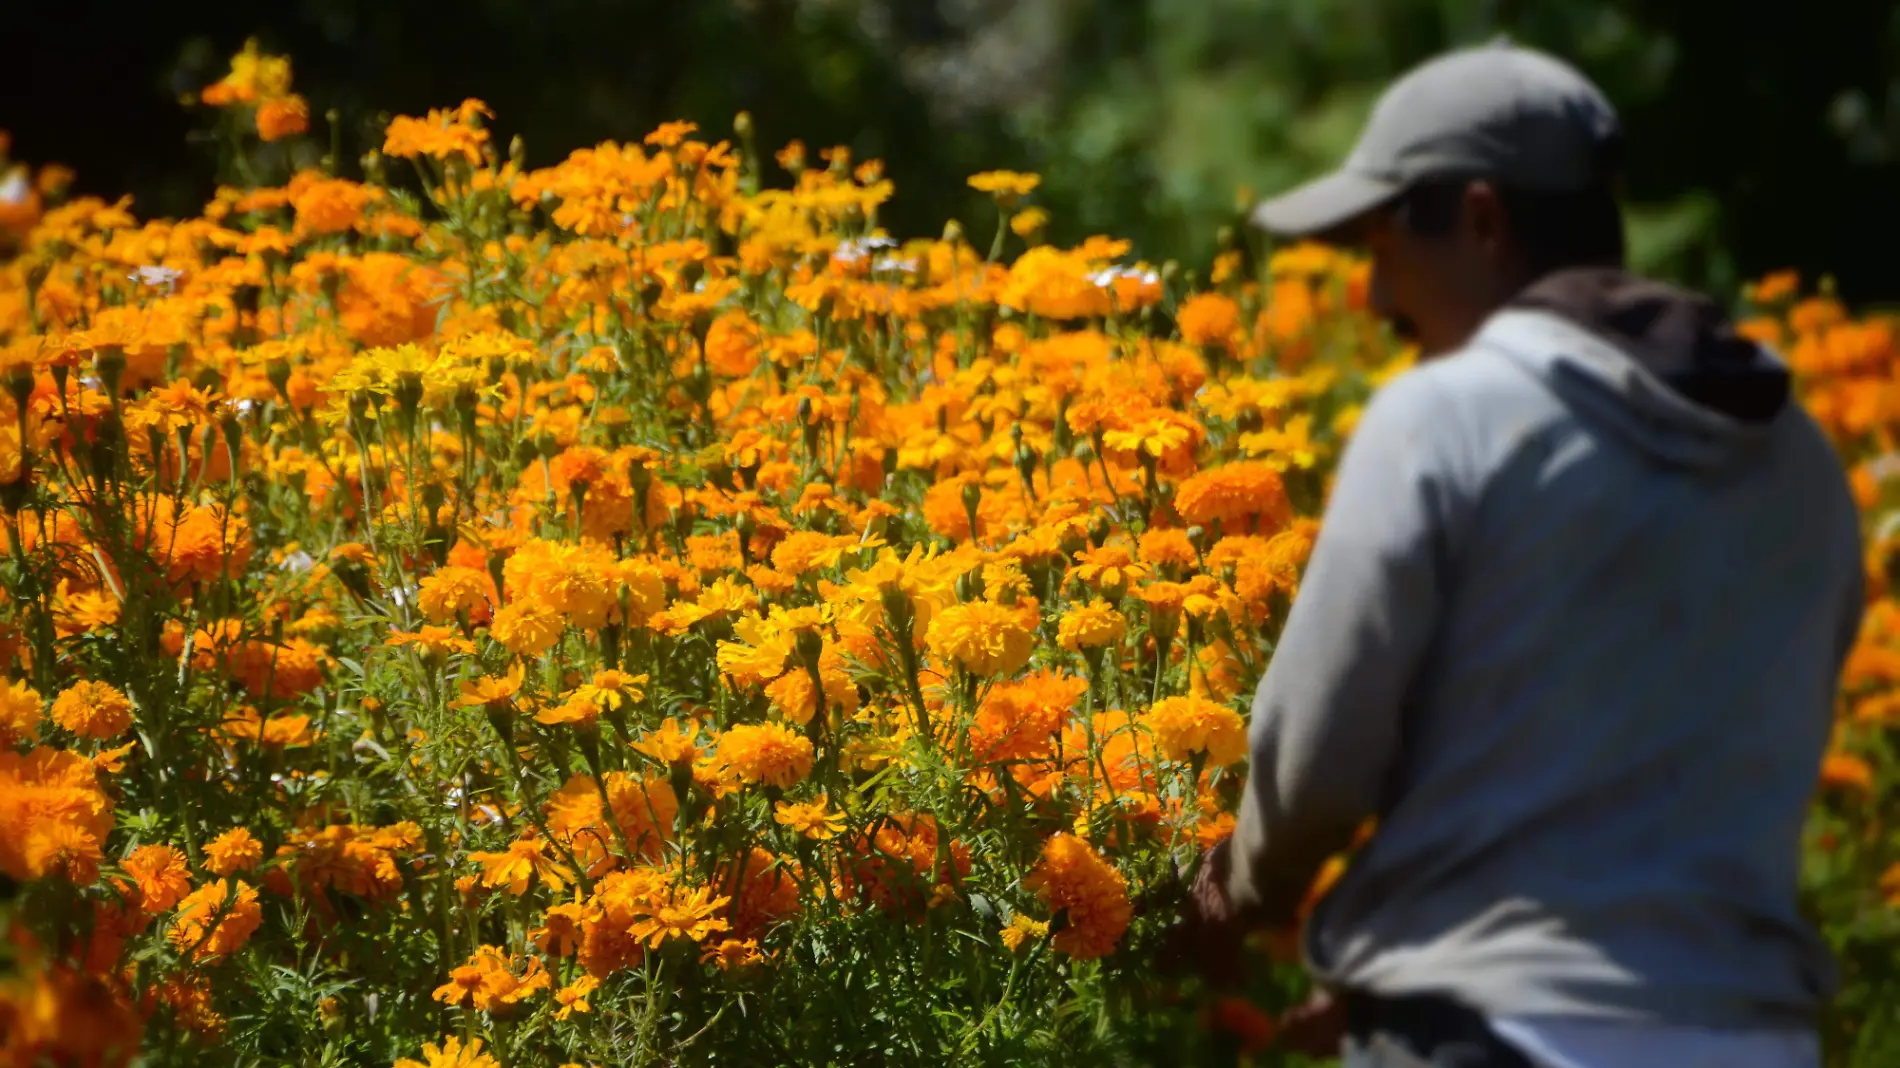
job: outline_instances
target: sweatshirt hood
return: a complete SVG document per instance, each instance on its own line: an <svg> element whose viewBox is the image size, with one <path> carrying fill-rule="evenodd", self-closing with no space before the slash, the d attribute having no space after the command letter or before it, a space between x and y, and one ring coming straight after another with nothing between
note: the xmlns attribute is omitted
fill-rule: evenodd
<svg viewBox="0 0 1900 1068"><path fill-rule="evenodd" d="M1529 286L1484 326L1479 339L1505 350L1544 379L1569 404L1605 424L1661 460L1689 466L1717 466L1764 435L1790 402L1790 377L1786 366L1763 346L1739 335L1713 300L1669 285L1636 277L1620 269L1582 268L1556 271Z"/></svg>

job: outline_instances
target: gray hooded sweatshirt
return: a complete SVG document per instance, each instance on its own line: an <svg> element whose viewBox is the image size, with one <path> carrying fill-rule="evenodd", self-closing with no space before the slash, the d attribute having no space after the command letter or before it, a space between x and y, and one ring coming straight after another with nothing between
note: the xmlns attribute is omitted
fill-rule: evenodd
<svg viewBox="0 0 1900 1068"><path fill-rule="evenodd" d="M1488 1014L1605 1017L1711 1027L1802 1025L1833 988L1832 960L1796 907L1800 834L1829 734L1840 666L1858 628L1863 603L1858 519L1838 460L1812 420L1788 398L1788 372L1772 354L1735 335L1708 301L1611 270L1553 274L1490 319L1463 350L1400 375L1372 399L1345 453L1306 576L1252 708L1250 774L1231 849L1230 897L1263 920L1288 920L1316 867L1371 816L1378 828L1309 919L1304 952L1322 982L1379 995L1446 994Z"/></svg>

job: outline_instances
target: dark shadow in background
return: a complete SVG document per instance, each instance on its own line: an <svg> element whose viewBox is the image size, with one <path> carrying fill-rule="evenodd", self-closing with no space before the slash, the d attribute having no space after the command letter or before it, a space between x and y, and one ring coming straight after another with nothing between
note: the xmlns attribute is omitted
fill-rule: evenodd
<svg viewBox="0 0 1900 1068"><path fill-rule="evenodd" d="M968 30L943 19L932 0L884 3L884 38L867 36L858 9L878 0L486 0L455 4L368 0L115 2L43 0L10 10L0 77L0 127L12 131L15 158L73 165L83 191L109 196L132 191L142 215L195 213L212 190L212 148L187 139L205 120L179 107L177 98L216 78L248 35L293 56L297 86L311 101L318 134L327 107L343 113L345 173L374 138L378 113L414 113L476 95L497 110L498 143L525 133L530 163L545 164L605 138L633 139L667 118L694 118L714 137L727 136L734 112L752 110L765 152L796 136L814 148L839 142L884 161L900 192L883 219L898 234L935 234L949 216L981 217L963 177L987 166L1035 167L1046 147L1012 138L1006 112L942 114L905 74L906 58ZM1635 100L1619 96L1631 134L1631 192L1653 200L1708 189L1724 208L1717 238L1746 276L1785 266L1835 274L1855 300L1900 299L1900 77L1896 77L1896 5L1872 0L1674 0L1500 0L1491 10L1525 39L1570 53L1567 41L1537 41L1553 4L1602 7L1639 21L1674 58L1665 88ZM1150 259L1205 251L1155 246L1140 188L1077 220L1072 191L1045 189L1061 240L1103 230L1130 235ZM1445 46L1445 23L1409 0L1361 2L1393 37L1395 66ZM1152 46L1141 33L1073 33L1062 56L1064 84L1084 82L1100 62ZM1143 0L1102 0L1101 24L1140 25ZM1618 96L1619 70L1578 60Z"/></svg>

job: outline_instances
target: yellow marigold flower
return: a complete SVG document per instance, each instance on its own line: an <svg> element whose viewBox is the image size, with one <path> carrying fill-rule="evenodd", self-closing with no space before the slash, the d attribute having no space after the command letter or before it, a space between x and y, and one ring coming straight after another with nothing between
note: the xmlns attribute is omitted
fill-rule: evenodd
<svg viewBox="0 0 1900 1068"><path fill-rule="evenodd" d="M461 612L472 616L488 608L492 580L486 573L470 567L449 566L440 569L419 581L416 606L431 623L442 624L453 622Z"/></svg>
<svg viewBox="0 0 1900 1068"><path fill-rule="evenodd" d="M468 859L482 867L481 884L490 888L505 886L510 894L517 897L525 894L532 879L538 876L551 892L560 893L574 878L573 870L549 857L547 840L531 837L515 840L502 852L470 851Z"/></svg>
<svg viewBox="0 0 1900 1068"><path fill-rule="evenodd" d="M1019 599L1029 597L1033 591L1030 581L1016 560L1005 559L985 564L982 570L985 597L992 601L1009 606L1015 605Z"/></svg>
<svg viewBox="0 0 1900 1068"><path fill-rule="evenodd" d="M1046 936L1050 925L1045 921L1037 920L1018 912L1000 932L1000 938L1006 948L1012 952L1018 951L1026 941Z"/></svg>
<svg viewBox="0 0 1900 1068"><path fill-rule="evenodd" d="M238 871L252 869L262 860L263 845L245 827L237 827L223 833L206 844L204 848L205 867L216 875L228 876Z"/></svg>
<svg viewBox="0 0 1900 1068"><path fill-rule="evenodd" d="M288 92L291 82L291 67L287 57L261 54L258 41L254 38L246 41L243 50L232 57L229 74L200 93L200 102L212 106L225 106L251 103L263 97L280 96Z"/></svg>
<svg viewBox="0 0 1900 1068"><path fill-rule="evenodd" d="M979 600L947 607L932 619L927 632L927 643L932 654L947 664L953 663L976 676L1005 676L1014 674L1026 665L1034 647L1035 637L1018 609Z"/></svg>
<svg viewBox="0 0 1900 1068"><path fill-rule="evenodd" d="M1097 547L1086 549L1076 554L1077 565L1072 573L1083 582L1106 591L1120 591L1149 574L1150 568L1135 561L1126 544L1115 539Z"/></svg>
<svg viewBox="0 0 1900 1068"><path fill-rule="evenodd" d="M1246 728L1239 714L1228 706L1194 696L1175 696L1156 702L1142 717L1141 722L1155 737L1163 754L1170 760L1186 761L1196 752L1206 752L1209 764L1224 767L1241 759L1247 751Z"/></svg>
<svg viewBox="0 0 1900 1068"><path fill-rule="evenodd" d="M441 658L453 653L472 655L476 651L473 643L459 633L447 627L426 623L418 632L392 631L384 644L390 647L414 646L428 657Z"/></svg>
<svg viewBox="0 0 1900 1068"><path fill-rule="evenodd" d="M569 724L581 729L591 730L597 726L600 707L590 701L572 697L559 703L548 706L534 716L536 721L550 726L555 725Z"/></svg>
<svg viewBox="0 0 1900 1068"><path fill-rule="evenodd" d="M603 711L617 710L641 699L644 695L643 685L649 680L646 674L635 675L616 670L604 670L595 673L590 682L578 688L571 699L589 703Z"/></svg>
<svg viewBox="0 0 1900 1068"><path fill-rule="evenodd" d="M1010 219L1010 228L1017 236L1028 239L1040 232L1047 224L1050 217L1047 211L1038 207L1028 207L1014 214Z"/></svg>
<svg viewBox="0 0 1900 1068"><path fill-rule="evenodd" d="M658 729L651 732L634 744L633 749L669 766L691 766L698 758L701 752L696 742L699 724L696 720L688 720L683 726L675 717L667 717Z"/></svg>
<svg viewBox="0 0 1900 1068"><path fill-rule="evenodd" d="M168 936L173 945L198 960L231 955L243 946L261 922L262 916L256 890L241 880L232 883L222 878L202 886L181 901Z"/></svg>
<svg viewBox="0 0 1900 1068"><path fill-rule="evenodd" d="M775 821L813 840L824 841L832 838L843 830L846 822L843 814L832 811L829 807L827 795L821 794L815 801L798 803L780 802L775 808Z"/></svg>
<svg viewBox="0 0 1900 1068"><path fill-rule="evenodd" d="M1101 957L1112 951L1129 924L1132 912L1124 877L1084 840L1063 832L1045 841L1039 863L1024 882L1053 911L1067 910L1067 925L1053 937L1055 949L1083 960Z"/></svg>
<svg viewBox="0 0 1900 1068"><path fill-rule="evenodd" d="M1172 474L1192 465L1193 452L1206 433L1198 422L1181 413L1170 410L1160 410L1144 416L1124 429L1109 429L1103 434L1103 443L1115 460L1131 464L1141 463L1145 458L1156 462L1160 470Z"/></svg>
<svg viewBox="0 0 1900 1068"><path fill-rule="evenodd" d="M499 1062L494 1058L482 1052L483 1041L478 1038L471 1039L465 1047L458 1036L446 1037L440 1047L431 1043L424 1043L421 1061L407 1058L397 1059L392 1068L500 1068Z"/></svg>
<svg viewBox="0 0 1900 1068"><path fill-rule="evenodd" d="M121 734L132 725L131 703L124 693L107 683L88 680L79 682L58 695L51 708L51 716L58 726L80 736L95 739L108 739Z"/></svg>
<svg viewBox="0 0 1900 1068"><path fill-rule="evenodd" d="M1266 429L1241 435L1239 443L1247 455L1263 457L1265 462L1283 472L1291 466L1303 470L1311 469L1318 461L1318 450L1310 437L1311 417L1308 413L1289 418L1284 427Z"/></svg>
<svg viewBox="0 0 1900 1068"><path fill-rule="evenodd" d="M190 889L190 877L184 854L172 846L155 844L139 847L123 861L121 867L135 880L139 908L148 915L155 915L168 910L186 896Z"/></svg>
<svg viewBox="0 0 1900 1068"><path fill-rule="evenodd" d="M743 616L734 623L733 631L738 641L720 643L716 655L719 668L739 683L763 684L776 678L785 671L793 652L794 639L791 633L776 620L754 616Z"/></svg>
<svg viewBox="0 0 1900 1068"><path fill-rule="evenodd" d="M1022 173L1004 170L980 172L968 178L968 185L977 191L987 193L1001 200L1012 200L1028 195L1038 187L1041 181L1040 176L1032 173Z"/></svg>
<svg viewBox="0 0 1900 1068"><path fill-rule="evenodd" d="M30 741L36 736L42 716L43 700L40 694L24 682L0 682L0 749L10 748L23 741Z"/></svg>
<svg viewBox="0 0 1900 1068"><path fill-rule="evenodd" d="M786 788L805 778L810 772L814 757L814 749L809 739L780 724L767 723L755 725L736 725L719 737L717 745L718 760L746 783L759 783Z"/></svg>
<svg viewBox="0 0 1900 1068"><path fill-rule="evenodd" d="M567 1019L573 1012L586 1013L591 1011L591 1005L587 999L600 985L600 980L590 975L582 975L572 983L559 989L555 993L556 1002L562 1007L555 1013L555 1018L561 1020Z"/></svg>
<svg viewBox="0 0 1900 1068"><path fill-rule="evenodd" d="M518 664L502 677L485 676L472 680L463 680L458 685L457 707L481 707L493 711L505 711L519 693L525 677L524 669Z"/></svg>
<svg viewBox="0 0 1900 1068"><path fill-rule="evenodd" d="M541 602L583 630L595 630L607 623L618 606L618 596L626 571L605 548L593 543L577 545L533 539L522 544L504 564L504 584L511 604L524 600Z"/></svg>
<svg viewBox="0 0 1900 1068"><path fill-rule="evenodd" d="M523 656L537 656L554 646L565 628L565 623L557 612L546 604L536 600L518 600L496 611L490 630L491 636L515 654Z"/></svg>
<svg viewBox="0 0 1900 1068"><path fill-rule="evenodd" d="M1126 631L1126 617L1103 600L1098 598L1085 605L1077 605L1064 612L1059 621L1057 640L1061 648L1071 651L1100 648L1121 640Z"/></svg>

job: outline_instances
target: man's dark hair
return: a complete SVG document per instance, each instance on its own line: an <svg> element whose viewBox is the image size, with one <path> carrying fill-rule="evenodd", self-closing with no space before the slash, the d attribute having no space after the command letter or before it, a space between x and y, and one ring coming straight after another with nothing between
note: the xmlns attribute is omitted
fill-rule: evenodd
<svg viewBox="0 0 1900 1068"><path fill-rule="evenodd" d="M1622 213L1616 195L1606 183L1568 192L1541 192L1501 186L1495 187L1511 226L1528 259L1534 277L1562 268L1582 266L1625 266L1626 248ZM1397 220L1409 230L1423 237L1442 237L1455 230L1468 179L1443 179L1418 183L1401 194L1395 205Z"/></svg>

